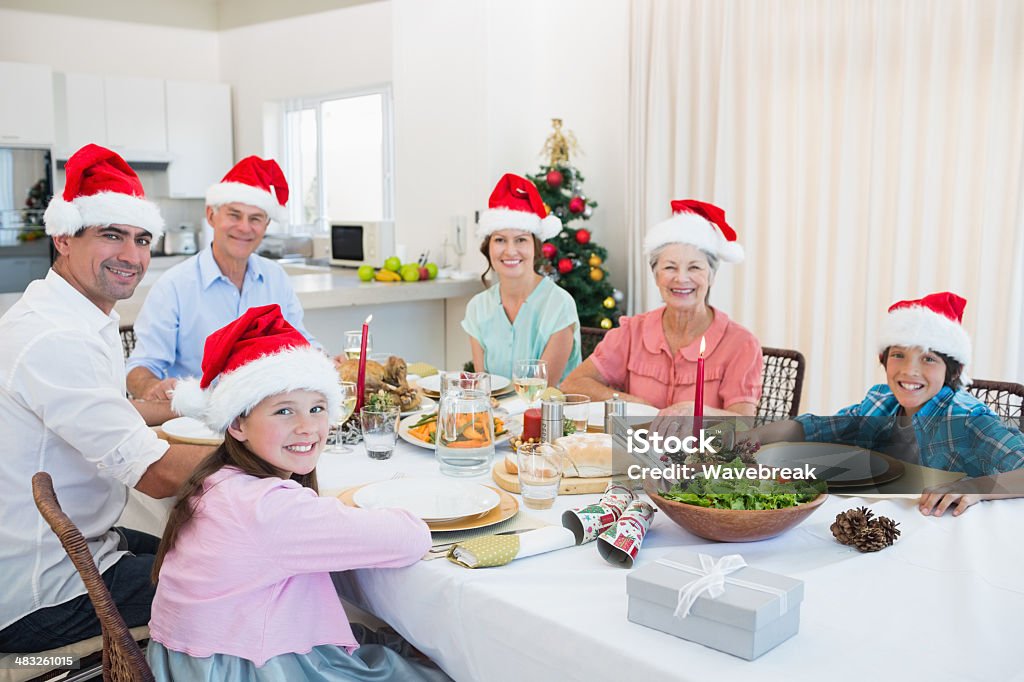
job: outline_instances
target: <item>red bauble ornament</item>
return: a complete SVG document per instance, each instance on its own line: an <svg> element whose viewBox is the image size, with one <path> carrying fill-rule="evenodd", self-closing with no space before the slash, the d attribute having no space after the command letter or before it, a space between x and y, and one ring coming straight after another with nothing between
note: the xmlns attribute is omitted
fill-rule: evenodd
<svg viewBox="0 0 1024 682"><path fill-rule="evenodd" d="M557 253L557 249L554 244L548 243L544 243L542 246L542 253L544 257L548 259L552 259Z"/></svg>
<svg viewBox="0 0 1024 682"><path fill-rule="evenodd" d="M574 264L569 258L563 258L558 261L558 271L562 274L566 274L574 269Z"/></svg>
<svg viewBox="0 0 1024 682"><path fill-rule="evenodd" d="M559 170L550 170L546 176L546 181L550 188L557 188L561 186L564 180L563 175Z"/></svg>
<svg viewBox="0 0 1024 682"><path fill-rule="evenodd" d="M589 243L591 239L591 235L589 231L581 228L576 232L575 237L576 240L579 244L584 245Z"/></svg>
<svg viewBox="0 0 1024 682"><path fill-rule="evenodd" d="M573 196L569 203L569 208L570 212L574 214L578 214L583 212L585 208L585 203L583 199L578 196Z"/></svg>

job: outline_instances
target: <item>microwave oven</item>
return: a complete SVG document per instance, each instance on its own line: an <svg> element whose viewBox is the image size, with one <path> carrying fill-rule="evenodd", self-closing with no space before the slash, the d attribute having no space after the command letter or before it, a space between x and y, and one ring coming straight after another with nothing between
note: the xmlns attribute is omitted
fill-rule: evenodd
<svg viewBox="0 0 1024 682"><path fill-rule="evenodd" d="M367 264L377 267L381 266L386 258L394 255L395 249L394 223L390 221L367 222L363 221L334 222L330 226L330 264L335 265L355 267Z"/></svg>

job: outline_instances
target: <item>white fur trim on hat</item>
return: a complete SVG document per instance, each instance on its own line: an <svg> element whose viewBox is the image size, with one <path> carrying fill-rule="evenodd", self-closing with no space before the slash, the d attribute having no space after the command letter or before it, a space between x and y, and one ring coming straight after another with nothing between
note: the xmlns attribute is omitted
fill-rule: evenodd
<svg viewBox="0 0 1024 682"><path fill-rule="evenodd" d="M342 398L338 374L332 361L320 351L309 346L291 348L253 360L229 373L221 375L215 383L203 392L197 379L178 381L172 400L172 409L179 414L199 419L216 432L223 433L236 417L247 413L266 397L296 390L311 390L325 395L329 420L333 422L339 417Z"/></svg>
<svg viewBox="0 0 1024 682"><path fill-rule="evenodd" d="M691 212L681 212L649 229L644 240L644 253L648 256L659 247L674 243L689 244L714 255L723 261L733 263L743 262L745 249L737 242L729 242L715 226L703 217Z"/></svg>
<svg viewBox="0 0 1024 682"><path fill-rule="evenodd" d="M506 229L516 229L530 232L536 235L542 242L555 237L562 229L562 222L551 213L543 219L531 212L506 209L488 209L481 213L477 234L478 239L482 240L495 231Z"/></svg>
<svg viewBox="0 0 1024 682"><path fill-rule="evenodd" d="M126 194L114 192L102 192L92 195L76 197L71 203L60 197L53 197L44 214L47 235L53 236L65 235L73 236L83 229L89 227L104 227L114 224L127 225L147 230L155 238L160 236L164 230L164 221L157 206L148 200Z"/></svg>
<svg viewBox="0 0 1024 682"><path fill-rule="evenodd" d="M206 206L216 207L231 203L239 203L254 206L265 211L271 219L282 223L287 221L287 209L279 204L275 195L269 192L247 184L229 181L218 183L210 187L206 193Z"/></svg>
<svg viewBox="0 0 1024 682"><path fill-rule="evenodd" d="M966 366L970 363L972 352L972 344L969 336L961 325L940 314L921 306L914 306L897 309L889 313L883 322L878 342L879 353L894 345L919 348L944 354L949 356Z"/></svg>

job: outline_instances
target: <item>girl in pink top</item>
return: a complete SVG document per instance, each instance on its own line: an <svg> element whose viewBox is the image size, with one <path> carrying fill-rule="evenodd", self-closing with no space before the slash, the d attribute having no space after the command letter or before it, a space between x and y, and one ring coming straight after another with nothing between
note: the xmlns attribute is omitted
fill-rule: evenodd
<svg viewBox="0 0 1024 682"><path fill-rule="evenodd" d="M761 392L762 360L761 345L753 334L707 303L719 261L740 262L744 252L720 207L694 200L672 201L673 216L650 230L645 240L645 249L665 306L650 312L620 319L620 327L610 330L592 354L560 386L564 392L586 393L594 400L606 400L615 392L625 400L653 405L667 415L692 415L700 341L705 339L704 415L754 416Z"/></svg>
<svg viewBox="0 0 1024 682"><path fill-rule="evenodd" d="M181 491L169 519L152 572L157 591L153 602L147 658L158 680L447 680L441 671L405 659L399 652L412 650L396 636L391 649L354 635L332 583L329 571L374 567L402 567L416 562L430 548L430 533L424 522L401 510L363 510L345 507L335 498L318 498L315 468L330 426L340 413L341 393L333 363L284 320L277 304L248 310L241 318L211 335L206 342L201 383L193 379L178 383L173 401L174 411L202 419L213 431L226 432L224 443L199 465Z"/></svg>

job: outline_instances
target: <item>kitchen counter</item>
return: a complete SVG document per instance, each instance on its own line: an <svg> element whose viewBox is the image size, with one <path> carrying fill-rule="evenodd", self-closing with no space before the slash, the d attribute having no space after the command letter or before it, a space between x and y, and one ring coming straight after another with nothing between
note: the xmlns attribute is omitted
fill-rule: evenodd
<svg viewBox="0 0 1024 682"><path fill-rule="evenodd" d="M393 353L411 360L422 360L438 366L458 367L470 359L468 339L460 326L468 299L483 289L479 278L456 280L442 279L420 282L361 282L354 269L285 264L286 269L305 312L304 325L330 353L341 353L345 330L357 329L368 314L374 314L372 354ZM154 258L146 276L131 298L117 303L115 307L124 326L133 324L152 285L166 269L181 261L183 257ZM20 293L0 294L0 315L20 298Z"/></svg>

